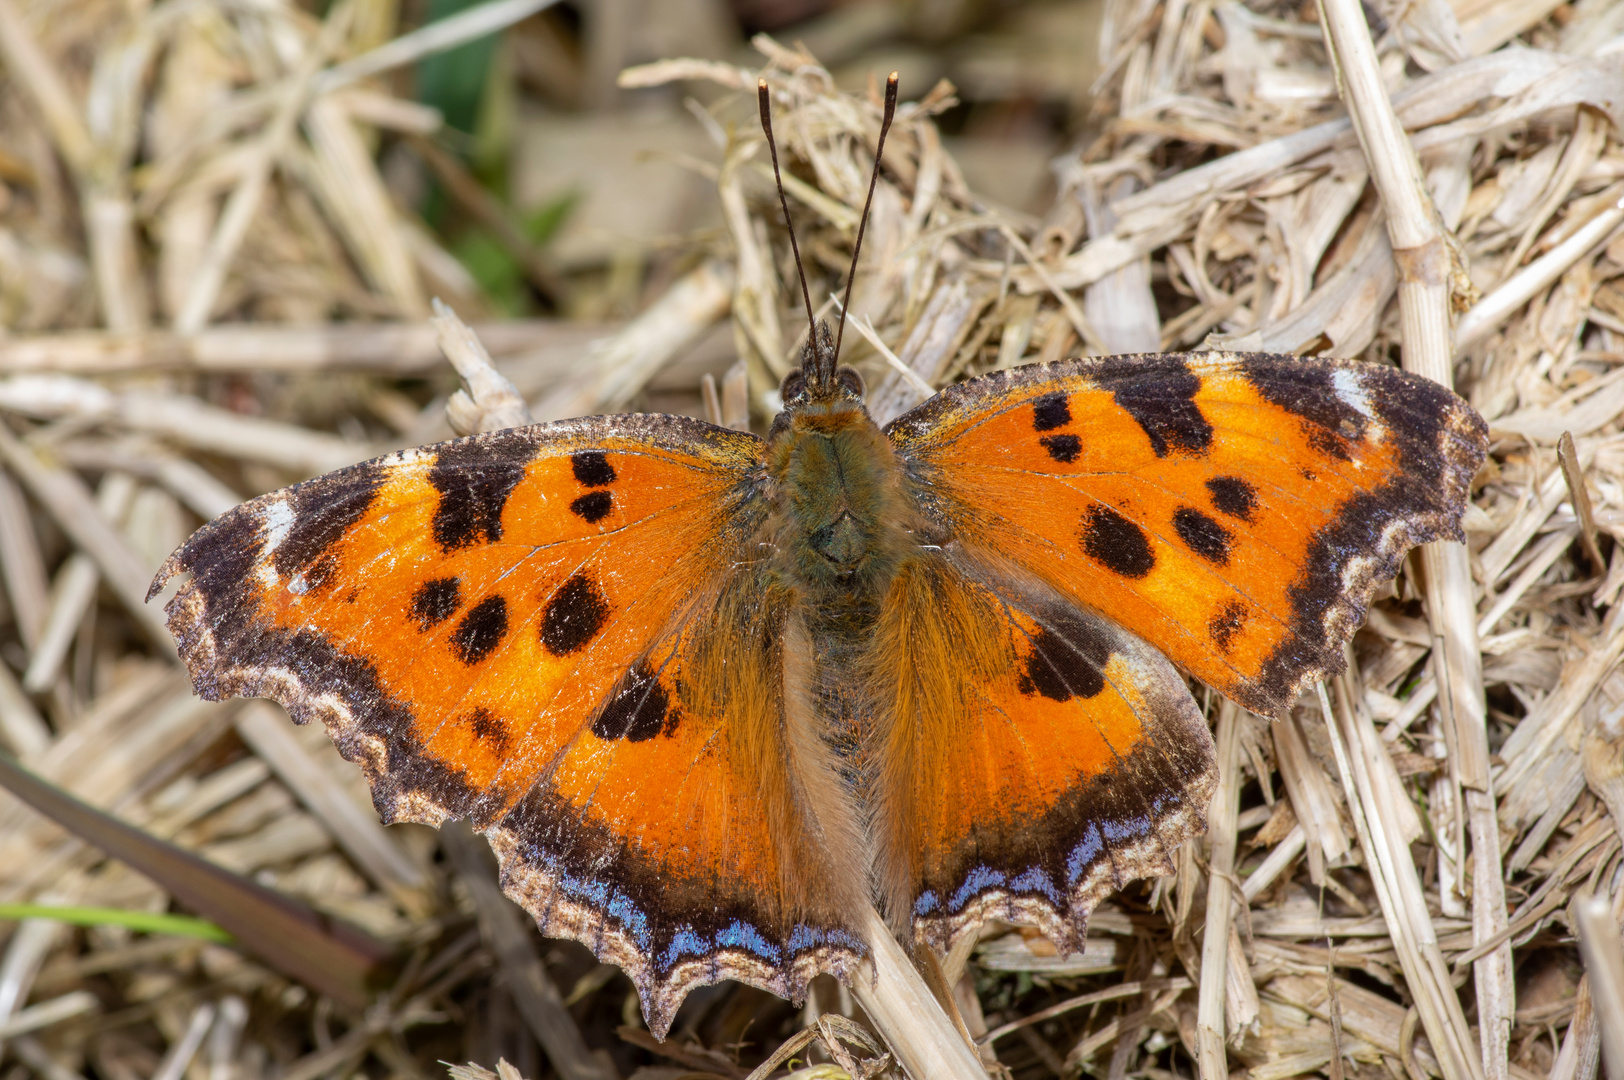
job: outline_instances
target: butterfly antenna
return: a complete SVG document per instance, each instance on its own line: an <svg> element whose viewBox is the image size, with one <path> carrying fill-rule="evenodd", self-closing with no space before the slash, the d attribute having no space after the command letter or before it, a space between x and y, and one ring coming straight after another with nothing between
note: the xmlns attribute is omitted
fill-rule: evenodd
<svg viewBox="0 0 1624 1080"><path fill-rule="evenodd" d="M809 344L814 357L817 353L817 330L804 269L800 255L782 180L770 116L770 97L768 84L764 77L758 80L758 100L761 122L769 147L777 190L789 234L809 323Z"/></svg>
<svg viewBox="0 0 1624 1080"><path fill-rule="evenodd" d="M881 164L885 140L894 117L898 95L899 72L894 71L887 77L882 125L877 145L873 170L855 244L836 338L835 357L839 356L844 326L849 309L856 269Z"/></svg>

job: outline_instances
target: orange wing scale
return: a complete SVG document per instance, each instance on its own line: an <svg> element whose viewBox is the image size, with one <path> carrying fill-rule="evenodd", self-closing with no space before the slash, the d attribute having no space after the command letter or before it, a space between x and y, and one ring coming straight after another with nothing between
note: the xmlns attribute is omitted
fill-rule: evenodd
<svg viewBox="0 0 1624 1080"><path fill-rule="evenodd" d="M1458 511L1484 450L1486 430L1474 412L1443 388L1374 364L1218 355L1117 357L1020 368L952 387L887 429L906 458L923 505L970 547L1010 558L1071 598L1140 635L1189 672L1255 712L1272 715L1290 704L1302 686L1342 667L1340 642L1360 624L1373 585L1395 573L1399 556L1417 542L1459 536Z"/></svg>

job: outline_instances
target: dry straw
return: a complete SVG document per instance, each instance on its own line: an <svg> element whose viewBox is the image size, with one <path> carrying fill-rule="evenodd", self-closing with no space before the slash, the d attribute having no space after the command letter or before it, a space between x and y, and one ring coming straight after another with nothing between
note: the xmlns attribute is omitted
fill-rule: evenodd
<svg viewBox="0 0 1624 1080"><path fill-rule="evenodd" d="M1494 439L1458 544L1412 557L1350 647L1348 672L1274 721L1212 702L1224 774L1207 837L1181 851L1175 877L1128 891L1096 913L1086 954L1066 958L1021 930L993 924L961 954L919 960L880 947L880 984L818 987L798 1019L737 987L708 1000L712 1015L742 1016L746 1058L689 1028L662 1045L637 1028L613 973L537 940L490 886L488 861L470 838L379 827L354 771L268 704L202 703L192 696L144 590L156 563L198 523L245 497L390 448L516 421L640 406L656 386L731 427L766 420L805 326L752 96L765 72L815 307L834 314L879 133L879 91L843 94L813 54L759 38L763 69L677 58L624 72L623 86L708 83L721 225L627 322L613 327L482 319L478 290L436 239L392 200L371 154L376 131L423 139L439 118L366 74L444 36L383 41L363 0L333 5L322 20L277 5L84 5L69 28L48 4L0 0L0 321L0 675L0 742L39 774L120 818L343 917L416 956L370 1012L350 1014L221 945L36 921L0 924L0 1054L47 1080L434 1075L441 1020L473 1002L504 1000L560 1076L606 1077L615 1066L588 1045L611 1035L698 1076L783 1075L973 1074L991 1064L1024 1076L1378 1079L1592 1080L1623 1021L1614 954L1624 901L1624 215L1624 7L1606 0L1475 0L1250 8L1209 0L1104 0L1095 142L1055 158L1053 205L1032 219L973 191L932 120L956 102L952 85L905 87L853 292L846 360L862 368L882 422L955 379L1042 358L1206 346L1362 357L1452 384L1489 420ZM165 909L162 889L7 799L0 806L0 901ZM450 403L403 394L400 378L446 372L441 350L468 384ZM557 271L509 235L537 289L557 287ZM502 0L470 18L516 18L536 4ZM891 1043L844 1019L868 1015ZM473 205L471 177L446 173Z"/></svg>

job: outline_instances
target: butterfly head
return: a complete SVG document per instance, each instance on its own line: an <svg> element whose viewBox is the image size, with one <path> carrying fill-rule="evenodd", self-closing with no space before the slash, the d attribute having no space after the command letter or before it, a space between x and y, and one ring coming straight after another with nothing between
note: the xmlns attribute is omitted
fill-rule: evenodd
<svg viewBox="0 0 1624 1080"><path fill-rule="evenodd" d="M841 401L861 404L864 393L864 383L859 373L851 368L838 365L836 352L837 344L826 321L818 321L816 338L810 338L803 348L800 368L786 375L779 390L786 410L818 403Z"/></svg>

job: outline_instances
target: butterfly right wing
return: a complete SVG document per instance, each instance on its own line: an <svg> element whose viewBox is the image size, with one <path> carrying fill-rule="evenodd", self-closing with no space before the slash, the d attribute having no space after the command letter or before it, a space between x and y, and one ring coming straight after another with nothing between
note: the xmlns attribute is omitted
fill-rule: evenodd
<svg viewBox="0 0 1624 1080"><path fill-rule="evenodd" d="M862 950L850 933L823 840L802 810L807 795L788 757L791 695L782 684L790 599L775 591L752 546L764 517L760 439L677 418L615 416L503 431L384 457L248 502L207 525L170 558L154 587L183 570L193 575L169 606L170 624L200 694L215 699L239 694L275 697L301 722L321 719L343 755L364 768L385 821L467 818L488 835L501 858L504 886L548 932L582 941L634 978L652 1029L662 1035L688 988L731 976L793 998L817 970L843 970Z"/></svg>

